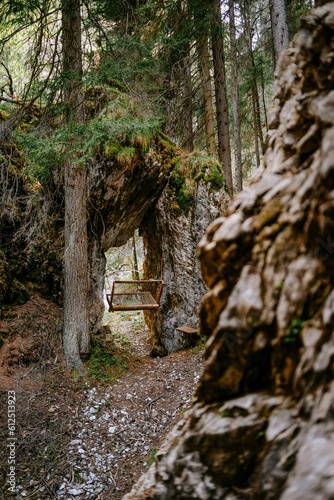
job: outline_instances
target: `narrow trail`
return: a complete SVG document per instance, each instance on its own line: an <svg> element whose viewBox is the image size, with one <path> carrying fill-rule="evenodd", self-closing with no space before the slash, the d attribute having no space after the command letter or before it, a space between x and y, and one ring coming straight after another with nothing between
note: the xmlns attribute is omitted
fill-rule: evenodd
<svg viewBox="0 0 334 500"><path fill-rule="evenodd" d="M183 416L192 398L196 383L202 371L202 351L198 349L180 351L163 358L150 358L148 332L141 318L118 318L112 326L113 338L130 353L132 361L126 373L112 385L79 380L71 381L63 370L62 350L58 347L50 348L50 356L28 366L13 363L13 359L5 366L4 357L0 358L1 373L8 371L7 384L10 379L16 387L17 401L17 484L18 498L51 499L82 499L119 500L129 491L134 483L153 461L157 450L167 433ZM17 332L10 345L5 346L5 353L14 353L26 344L32 352L30 334L37 329L36 321L41 327L41 317L36 317L34 310L39 304L32 304L31 317L25 320L26 327L24 335L19 333L22 326L19 317L11 323L12 330ZM0 441L6 440L6 424L2 415ZM5 479L6 469L5 456L0 455L2 475ZM6 397L5 390L0 378L1 399ZM2 489L2 498L7 498L6 490Z"/></svg>

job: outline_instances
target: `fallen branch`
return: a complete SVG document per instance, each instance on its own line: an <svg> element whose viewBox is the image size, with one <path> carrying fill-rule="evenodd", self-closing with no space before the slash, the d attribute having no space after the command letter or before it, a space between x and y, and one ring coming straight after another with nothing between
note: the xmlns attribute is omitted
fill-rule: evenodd
<svg viewBox="0 0 334 500"><path fill-rule="evenodd" d="M25 103L16 99L6 97L2 96L0 96L0 101L3 101L22 106L26 104Z"/></svg>

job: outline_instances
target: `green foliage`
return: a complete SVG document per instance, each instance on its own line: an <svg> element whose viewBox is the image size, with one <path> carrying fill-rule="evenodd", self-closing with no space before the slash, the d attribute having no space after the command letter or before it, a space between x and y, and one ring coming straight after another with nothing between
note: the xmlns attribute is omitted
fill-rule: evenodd
<svg viewBox="0 0 334 500"><path fill-rule="evenodd" d="M122 166L126 166L130 164L136 155L136 149L132 146L126 146L122 147L122 145L118 142L108 141L104 148L104 152L103 156L107 159L112 159L112 158L116 159L117 163Z"/></svg>
<svg viewBox="0 0 334 500"><path fill-rule="evenodd" d="M19 146L24 152L26 156L26 166L23 173L27 176L29 182L32 184L36 181L43 183L49 179L53 171L59 168L64 158L63 148L60 142L58 142L56 138L57 134L49 138L40 136L37 131L29 133L17 132L17 142Z"/></svg>
<svg viewBox="0 0 334 500"><path fill-rule="evenodd" d="M145 321L143 315L140 315L136 317L135 316L132 322L132 329L133 331L137 331L143 329L145 326Z"/></svg>
<svg viewBox="0 0 334 500"><path fill-rule="evenodd" d="M101 382L109 382L112 378L112 374L111 367L116 364L118 361L117 355L116 357L112 348L108 347L98 340L93 338L92 343L89 360L86 363L87 367L92 378L97 380Z"/></svg>
<svg viewBox="0 0 334 500"><path fill-rule="evenodd" d="M223 411L222 411L220 415L222 418L226 418L231 416L231 415L230 411L226 410L225 410Z"/></svg>
<svg viewBox="0 0 334 500"><path fill-rule="evenodd" d="M201 336L196 346L192 348L192 351L193 353L197 353L203 350L206 346L207 338L205 336Z"/></svg>
<svg viewBox="0 0 334 500"><path fill-rule="evenodd" d="M206 172L204 172L203 178L206 182L211 184L211 188L216 191L218 191L223 188L226 188L225 180L224 179L221 170L218 168L221 166L214 165L213 167Z"/></svg>
<svg viewBox="0 0 334 500"><path fill-rule="evenodd" d="M304 323L304 321L297 317L294 317L291 322L291 324L290 328L286 331L284 336L283 339L283 343L288 344L295 344L300 342L300 336Z"/></svg>
<svg viewBox="0 0 334 500"><path fill-rule="evenodd" d="M298 29L300 25L300 19L308 13L312 9L313 5L312 0L292 0L287 3L287 12L289 32L289 38L292 39Z"/></svg>
<svg viewBox="0 0 334 500"><path fill-rule="evenodd" d="M171 178L172 185L176 188L177 194L177 202L180 209L186 212L189 210L191 202L193 195L194 183L193 185L192 179L188 178L183 174L182 169L177 167L173 171Z"/></svg>
<svg viewBox="0 0 334 500"><path fill-rule="evenodd" d="M95 157L108 159L113 158L122 166L128 166L137 155L143 155L148 151L152 138L157 134L161 124L159 118L142 115L140 108L129 96L120 92L116 89L111 89L108 94L109 102L99 115L87 122L78 124L73 122L57 125L58 118L56 114L48 129L42 129L39 125L35 128L29 126L24 132L19 130L16 134L17 142L26 155L27 163L25 171L27 176L42 183L46 182L52 173L63 165L65 159L73 157L78 163L83 165Z"/></svg>
<svg viewBox="0 0 334 500"><path fill-rule="evenodd" d="M161 65L159 61L153 54L153 49L152 42L134 34L130 37L127 35L123 36L119 35L114 41L112 49L114 55L112 57L104 52L102 54L100 77L105 78L107 82L111 79L120 82L124 85L124 81L133 90L140 95L149 96L157 103L158 99Z"/></svg>
<svg viewBox="0 0 334 500"><path fill-rule="evenodd" d="M8 106L0 105L0 121L5 121L10 118L10 112L8 110Z"/></svg>
<svg viewBox="0 0 334 500"><path fill-rule="evenodd" d="M130 2L124 2L124 0L114 0L111 3L110 0L96 0L93 2L91 2L91 11L94 15L104 19L111 20L115 23L121 23L126 20L128 16L134 17L134 10Z"/></svg>
<svg viewBox="0 0 334 500"><path fill-rule="evenodd" d="M33 13L37 11L42 8L43 4L45 5L47 1L39 0L5 0L1 6L2 16L4 19L11 20L16 22L31 19ZM21 18L15 18L18 14Z"/></svg>
<svg viewBox="0 0 334 500"><path fill-rule="evenodd" d="M146 463L149 468L155 461L158 450L155 446L154 448L151 449L149 453L149 458Z"/></svg>
<svg viewBox="0 0 334 500"><path fill-rule="evenodd" d="M204 147L203 100L200 88L196 42L201 39L210 40L212 26L221 29L221 23L214 23L212 3L198 0L180 0L154 1L95 0L83 4L83 27L85 43L83 49L84 69L83 82L84 88L110 86L120 91L118 107L113 103L109 118L118 120L132 114L127 111L136 100L135 107L142 110L144 120L154 115L175 140L181 139L184 131L182 113L178 112L182 106L182 90L180 86L178 68L183 57L189 55L193 84L193 96L192 105L194 118L196 147ZM60 99L68 77L61 69L60 3L47 0L5 0L1 5L0 20L3 33L0 37L0 48L1 58L8 68L13 80L10 84L5 67L1 68L0 83L1 90L9 97L15 94L22 100L38 98L38 103L43 106L54 106ZM264 102L270 103L273 71L268 5L264 6L256 2L239 5L238 38L240 61L240 91L243 155L244 168L250 170L254 165L254 127L250 94L254 80L259 90L264 87L260 100L264 128ZM57 138L55 133L43 138L51 143L27 144L27 148L32 147L27 173L44 183L57 164L62 163L61 132ZM84 143L76 136L63 133L63 144L73 143L73 149L82 155L82 163L98 154L103 155L103 145L108 140L119 141L117 133L106 139L101 128L97 130L86 128L83 134ZM294 32L300 16L307 11L311 1L293 0L289 4L290 32ZM142 146L126 140L121 142L122 150L118 158L107 147L107 154L125 164L131 162L136 154L131 147L144 151ZM191 200L190 189L182 184L180 188L180 204L186 210ZM92 113L95 117L104 105L99 108L101 102L92 98L85 101L87 114ZM253 39L249 45L243 23L243 10L249 11L249 22L252 27ZM218 168L212 175L211 184L212 189L219 189L224 185ZM226 38L226 69L230 75L229 43ZM252 46L254 64L250 63L249 46ZM225 38L228 31L224 20ZM229 75L229 92L232 81ZM35 161L33 151L38 154ZM132 100L129 95L137 97ZM115 100L113 95L109 100Z"/></svg>
<svg viewBox="0 0 334 500"><path fill-rule="evenodd" d="M116 330L112 330L112 335L115 340L120 346L124 347L128 347L132 344L131 343L129 339L125 334L120 331Z"/></svg>

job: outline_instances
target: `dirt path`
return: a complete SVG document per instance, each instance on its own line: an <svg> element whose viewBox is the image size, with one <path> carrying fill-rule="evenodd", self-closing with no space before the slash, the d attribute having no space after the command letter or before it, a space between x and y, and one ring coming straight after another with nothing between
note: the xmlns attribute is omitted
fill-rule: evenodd
<svg viewBox="0 0 334 500"><path fill-rule="evenodd" d="M2 488L0 498L13 498L8 495L6 448L4 444L8 438L6 407L8 390L16 390L16 476L17 498L48 499L52 498L67 499L73 498L84 499L117 500L130 490L133 484L151 463L162 440L171 427L182 417L191 400L195 385L202 370L202 352L197 349L178 352L164 358L152 358L148 356L149 344L148 333L140 316L134 317L106 318L112 321L113 340L121 351L129 353L127 371L113 385L69 377L65 369L57 323L60 317L60 310L36 297L22 308L18 308L10 322L0 322L0 330L8 335L0 352L0 396L1 400L0 431Z"/></svg>

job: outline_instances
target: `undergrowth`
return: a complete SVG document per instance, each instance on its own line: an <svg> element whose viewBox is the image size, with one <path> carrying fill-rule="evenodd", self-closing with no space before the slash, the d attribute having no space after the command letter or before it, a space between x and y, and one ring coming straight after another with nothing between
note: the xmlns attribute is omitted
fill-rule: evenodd
<svg viewBox="0 0 334 500"><path fill-rule="evenodd" d="M149 468L155 461L158 450L159 449L155 447L151 449L149 453L149 458L146 463Z"/></svg>
<svg viewBox="0 0 334 500"><path fill-rule="evenodd" d="M201 336L196 345L192 348L192 352L195 353L201 352L204 348L205 350L207 338L205 336Z"/></svg>
<svg viewBox="0 0 334 500"><path fill-rule="evenodd" d="M89 373L92 378L93 379L103 383L112 383L116 382L118 378L125 374L128 368L129 354L127 352L117 348L112 342L103 342L93 337L89 359L85 362Z"/></svg>
<svg viewBox="0 0 334 500"><path fill-rule="evenodd" d="M138 104L135 99L117 89L105 86L100 90L105 93L106 104L102 110L83 123L76 123L72 122L64 124L61 119L62 110L55 108L50 116L48 126L31 123L25 129L16 131L16 140L24 152L27 161L25 173L32 181L44 183L57 171L63 167L65 160L72 157L83 166L90 160L114 159L122 166L127 166L135 159L136 155L143 155L147 153L153 137L158 133L161 123L160 118L152 115L147 115Z"/></svg>

